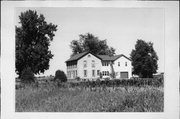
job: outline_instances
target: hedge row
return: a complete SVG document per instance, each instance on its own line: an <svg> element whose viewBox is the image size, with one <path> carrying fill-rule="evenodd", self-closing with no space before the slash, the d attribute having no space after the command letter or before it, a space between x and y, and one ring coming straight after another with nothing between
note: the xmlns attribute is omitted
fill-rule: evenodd
<svg viewBox="0 0 180 119"><path fill-rule="evenodd" d="M121 87L126 86L138 86L136 87L144 86L149 85L147 86L152 86L157 87L162 86L164 85L164 81L163 77L161 78L139 78L127 79L123 79L105 80L88 81L71 82L66 82L65 85L66 84L70 85L67 87L86 87L84 88L89 87L116 87L123 86ZM17 83L16 85L16 89L22 88L26 85L20 84L22 83ZM48 83L47 81L43 80L42 82L44 82L43 84L47 84L48 86L51 81ZM60 86L60 87L64 85L65 84L64 83L60 83L60 85L58 82L58 86ZM42 84L40 80L39 82L38 80L37 86L41 84Z"/></svg>
<svg viewBox="0 0 180 119"><path fill-rule="evenodd" d="M75 82L70 82L70 84L72 87L81 86L90 87L103 86L101 85L109 87L116 86L144 86L146 85L160 87L158 86L163 86L164 82L163 80L165 79L161 78L134 78L132 79L123 79L119 80L119 79L110 80L106 80L100 81L101 80L93 81L89 81L79 82L73 83Z"/></svg>

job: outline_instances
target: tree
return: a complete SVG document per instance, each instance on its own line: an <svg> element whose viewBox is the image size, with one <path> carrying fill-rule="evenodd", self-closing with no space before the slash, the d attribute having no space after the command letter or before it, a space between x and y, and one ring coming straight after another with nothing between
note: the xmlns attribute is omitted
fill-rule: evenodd
<svg viewBox="0 0 180 119"><path fill-rule="evenodd" d="M67 82L67 78L64 72L60 70L58 70L55 72L55 76L54 80L58 82Z"/></svg>
<svg viewBox="0 0 180 119"><path fill-rule="evenodd" d="M25 68L22 72L21 79L22 77L22 82L26 83L30 83L35 81L34 75L32 71L28 66L27 68Z"/></svg>
<svg viewBox="0 0 180 119"><path fill-rule="evenodd" d="M133 70L133 74L139 75L139 77L147 78L151 78L153 77L153 73L157 73L156 72L158 68L157 61L158 61L158 57L153 47L153 43L151 42L146 42L142 40L137 40L135 47L135 49L133 49L130 55L131 55Z"/></svg>
<svg viewBox="0 0 180 119"><path fill-rule="evenodd" d="M72 50L72 56L76 54L81 53L85 51L89 51L93 53L93 54L100 55L106 55L113 56L115 53L115 49L113 47L109 47L107 44L106 40L101 40L96 36L92 35L94 34L88 33L84 35L83 34L79 35L79 40L74 40L72 41L70 46ZM111 71L112 75L113 73L112 78L114 78L114 69L112 64L114 63L112 62L110 62L111 68L110 66L112 73Z"/></svg>
<svg viewBox="0 0 180 119"><path fill-rule="evenodd" d="M38 15L36 11L28 10L29 11L22 12L18 19L20 19L19 26L15 26L16 37L16 72L21 78L22 71L28 67L31 69L34 74L45 73L43 72L49 68L49 62L53 57L50 50L49 49L50 43L55 35L54 33L57 29L57 25L51 24L53 23L48 23L45 21L45 17L42 14Z"/></svg>
<svg viewBox="0 0 180 119"><path fill-rule="evenodd" d="M72 41L70 46L72 50L72 56L76 54L81 53L85 51L89 51L95 54L102 55L114 55L115 53L115 49L111 47L108 46L106 40L101 40L97 37L90 33L88 33L84 35L83 34L79 35L79 40L74 40Z"/></svg>

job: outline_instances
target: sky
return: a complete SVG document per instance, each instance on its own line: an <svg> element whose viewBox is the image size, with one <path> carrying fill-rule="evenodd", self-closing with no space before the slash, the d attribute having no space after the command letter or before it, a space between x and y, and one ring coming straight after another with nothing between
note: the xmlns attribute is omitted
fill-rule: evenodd
<svg viewBox="0 0 180 119"><path fill-rule="evenodd" d="M108 8L103 7L101 8L89 7L85 7L77 8L79 7L49 8L45 8L16 8L15 19L16 26L18 25L19 19L18 17L20 13L30 9L32 10L36 10L38 14L42 13L45 17L45 19L48 23L52 23L58 25L53 41L51 42L50 49L54 55L53 59L50 60L50 65L49 70L45 71L45 73L39 75L54 75L56 70L60 69L66 73L66 66L65 61L70 58L72 51L70 47L70 42L73 40L78 40L80 34L91 33L98 37L102 40L107 39L107 44L112 47L116 49L116 54L123 54L130 58L130 54L136 43L137 39L141 39L147 42L152 42L155 50L159 58L158 63L158 72L164 72L164 29L164 13L163 9L157 8L114 8L116 7Z"/></svg>

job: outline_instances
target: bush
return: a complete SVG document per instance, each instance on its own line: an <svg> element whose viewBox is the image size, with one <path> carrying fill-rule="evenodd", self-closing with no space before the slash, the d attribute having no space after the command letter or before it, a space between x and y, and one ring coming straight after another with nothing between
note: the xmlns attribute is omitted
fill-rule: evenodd
<svg viewBox="0 0 180 119"><path fill-rule="evenodd" d="M80 81L82 79L80 77L76 77L75 80Z"/></svg>
<svg viewBox="0 0 180 119"><path fill-rule="evenodd" d="M54 80L60 82L67 82L67 78L64 72L60 70L57 70L55 74L55 76Z"/></svg>
<svg viewBox="0 0 180 119"><path fill-rule="evenodd" d="M35 82L35 79L34 74L31 69L32 68L29 67L25 68L22 72L21 77L21 81L24 83L30 83Z"/></svg>

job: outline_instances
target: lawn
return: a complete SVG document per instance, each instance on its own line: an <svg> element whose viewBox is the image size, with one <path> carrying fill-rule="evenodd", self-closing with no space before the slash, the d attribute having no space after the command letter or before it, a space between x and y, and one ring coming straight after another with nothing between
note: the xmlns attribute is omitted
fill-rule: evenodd
<svg viewBox="0 0 180 119"><path fill-rule="evenodd" d="M163 88L161 87L144 86L138 87L133 86L119 87L114 87L114 89L111 87L102 88L96 87L91 90L88 88L75 87L71 88L54 86L54 84L47 84L49 85L38 86L40 87L29 86L16 90L16 112L163 112L164 106L164 95Z"/></svg>

